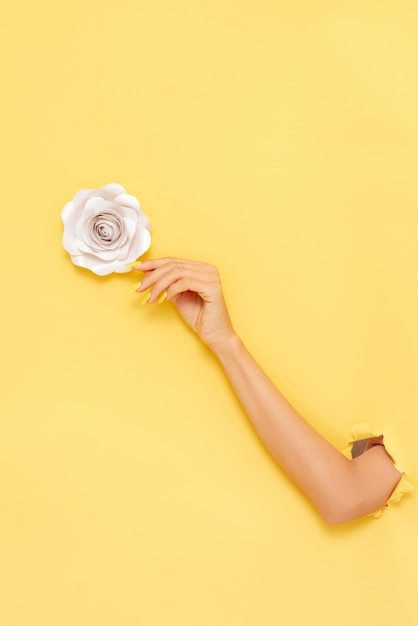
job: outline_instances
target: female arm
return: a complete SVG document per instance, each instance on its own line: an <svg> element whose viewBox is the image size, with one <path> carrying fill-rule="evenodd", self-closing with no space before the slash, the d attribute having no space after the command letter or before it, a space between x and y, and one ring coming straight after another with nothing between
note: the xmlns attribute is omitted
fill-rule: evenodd
<svg viewBox="0 0 418 626"><path fill-rule="evenodd" d="M281 467L304 492L327 523L336 524L352 520L373 512L383 507L402 476L397 469L383 445L375 445L363 454L352 460L348 459L327 441L293 408L258 365L234 330L224 301L218 270L211 265L194 261L165 258L133 264L136 270L144 273L144 278L136 290L140 293L148 292L144 302L153 303L167 295L166 299L172 301L185 321L211 349L221 364L238 398L264 444Z"/></svg>

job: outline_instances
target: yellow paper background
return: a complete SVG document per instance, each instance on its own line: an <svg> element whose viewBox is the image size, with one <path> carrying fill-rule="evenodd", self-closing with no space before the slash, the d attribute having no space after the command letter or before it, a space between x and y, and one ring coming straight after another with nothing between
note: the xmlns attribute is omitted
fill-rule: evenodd
<svg viewBox="0 0 418 626"><path fill-rule="evenodd" d="M219 266L232 316L240 335L289 399L337 447L344 448L354 422L367 421L375 431L388 433L411 482L417 485L418 405L418 244L418 4L414 1L191 1L129 0L53 2L25 0L2 8L1 34L2 310L2 390L0 404L0 621L4 626L179 625L186 626L321 625L417 624L417 498L413 494L384 512L383 517L331 528L322 523L305 498L275 466L255 436L215 360L181 322L169 304L139 307L137 297L126 293L137 277L131 274L101 278L73 266L61 245L61 209L78 189L118 182L138 198L153 224L152 256L172 254L207 260Z"/></svg>

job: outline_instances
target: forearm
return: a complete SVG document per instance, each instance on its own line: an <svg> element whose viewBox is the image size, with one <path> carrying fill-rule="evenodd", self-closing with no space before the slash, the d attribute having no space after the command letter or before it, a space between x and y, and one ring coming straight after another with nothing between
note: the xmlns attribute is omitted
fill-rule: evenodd
<svg viewBox="0 0 418 626"><path fill-rule="evenodd" d="M374 455L378 465L385 463L385 471L390 473L385 483L380 484L372 465L350 461L329 443L301 417L282 395L262 370L239 339L235 336L215 352L237 396L264 444L282 468L304 492L316 507L326 521L333 523L350 519L372 512L384 504L400 477L399 473L395 470L391 471L382 454L386 454L383 449Z"/></svg>

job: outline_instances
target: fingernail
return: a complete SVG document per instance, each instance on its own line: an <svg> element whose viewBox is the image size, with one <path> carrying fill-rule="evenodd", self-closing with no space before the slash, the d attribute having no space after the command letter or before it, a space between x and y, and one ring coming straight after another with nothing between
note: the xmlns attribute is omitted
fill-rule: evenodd
<svg viewBox="0 0 418 626"><path fill-rule="evenodd" d="M164 291L159 297L157 300L157 303L160 304L164 302L167 297L167 291Z"/></svg>
<svg viewBox="0 0 418 626"><path fill-rule="evenodd" d="M128 294L133 293L135 293L141 286L141 281L139 281L139 282L135 284L128 290Z"/></svg>
<svg viewBox="0 0 418 626"><path fill-rule="evenodd" d="M137 267L141 265L142 263L142 261L134 261L136 262L125 263L125 266L130 267Z"/></svg>
<svg viewBox="0 0 418 626"><path fill-rule="evenodd" d="M146 304L149 300L151 296L151 291L148 291L145 295L140 301L140 304L141 306Z"/></svg>

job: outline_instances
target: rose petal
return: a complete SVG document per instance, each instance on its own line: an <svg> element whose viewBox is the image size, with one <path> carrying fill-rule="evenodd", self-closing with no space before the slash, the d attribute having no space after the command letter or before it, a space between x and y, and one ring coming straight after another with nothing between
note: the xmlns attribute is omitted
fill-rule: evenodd
<svg viewBox="0 0 418 626"><path fill-rule="evenodd" d="M143 229L139 224L133 224L132 220L126 220L126 229L129 229L129 236L127 236L124 244L119 246L117 258L123 261L128 256L130 248L132 244L132 240L133 240L136 234L138 228ZM101 257L102 252L98 253Z"/></svg>
<svg viewBox="0 0 418 626"><path fill-rule="evenodd" d="M148 218L146 216L141 210L138 217L140 225L142 226L149 231L151 231L152 227L152 225Z"/></svg>
<svg viewBox="0 0 418 626"><path fill-rule="evenodd" d="M84 208L82 212L84 219L96 213L111 211L123 217L135 217L136 221L138 217L137 211L128 207L123 207L115 202L98 195L92 195L87 200Z"/></svg>
<svg viewBox="0 0 418 626"><path fill-rule="evenodd" d="M142 227L138 224L129 219L125 219L126 228L129 233L129 235L124 245L120 246L119 254L118 255L118 259L123 260L128 256L130 248L132 244L132 241L135 237L138 229L142 229Z"/></svg>
<svg viewBox="0 0 418 626"><path fill-rule="evenodd" d="M95 213L99 212L104 212L108 210L117 212L118 208L114 203L100 196L95 195L95 196L89 198L85 205L84 217L87 217Z"/></svg>
<svg viewBox="0 0 418 626"><path fill-rule="evenodd" d="M110 261L119 258L119 254L120 250L118 246L116 249L111 250L103 249L96 249L84 241L76 238L76 244L78 248L79 252L95 257L95 258L102 259L106 261Z"/></svg>
<svg viewBox="0 0 418 626"><path fill-rule="evenodd" d="M128 267L127 268L125 264L126 262L125 258L124 260L118 262L118 264L114 272L119 273L126 273L132 270L132 268Z"/></svg>
<svg viewBox="0 0 418 626"><path fill-rule="evenodd" d="M113 200L116 196L127 193L124 187L118 184L114 183L110 183L101 188L95 191L99 191L103 192L103 197ZM102 194L96 194L98 195L102 195Z"/></svg>
<svg viewBox="0 0 418 626"><path fill-rule="evenodd" d="M138 227L137 220L133 221L132 219L128 218L124 218L123 221L127 230L129 239L131 240L133 238Z"/></svg>
<svg viewBox="0 0 418 626"><path fill-rule="evenodd" d="M151 230L152 226L151 223L141 209L138 199L136 197L129 194L123 194L114 198L114 202L119 204L123 206L128 206L136 210L138 217L139 223L143 226L149 230Z"/></svg>
<svg viewBox="0 0 418 626"><path fill-rule="evenodd" d="M91 217L98 214L110 214L122 218L129 218L135 222L135 225L138 221L138 215L136 211L131 208L123 207L103 198L98 196L93 196L87 202L83 215L82 224L83 224Z"/></svg>
<svg viewBox="0 0 418 626"><path fill-rule="evenodd" d="M75 236L74 238L74 233L68 233L68 230L64 230L64 231L62 239L62 243L65 250L71 255L75 254L79 254L79 250L77 246Z"/></svg>
<svg viewBox="0 0 418 626"><path fill-rule="evenodd" d="M151 236L149 231L145 228L139 225L132 240L126 259L126 263L132 262L145 253L149 248L151 244Z"/></svg>
<svg viewBox="0 0 418 626"><path fill-rule="evenodd" d="M62 211L61 216L64 224L64 228L70 233L74 232L75 227L80 218L82 214L82 210L77 209L73 201L66 204Z"/></svg>
<svg viewBox="0 0 418 626"><path fill-rule="evenodd" d="M132 220L136 225L138 221L138 214L136 210L129 207L121 206L119 204L119 208L120 214L123 218L128 218Z"/></svg>
<svg viewBox="0 0 418 626"><path fill-rule="evenodd" d="M89 198L94 197L102 197L106 199L111 200L118 195L125 194L125 189L121 185L114 183L107 184L103 187L94 189L84 189L77 192L74 197L74 203L77 208L83 208L87 202Z"/></svg>
<svg viewBox="0 0 418 626"><path fill-rule="evenodd" d="M71 254L77 254L77 249L75 245L74 227L77 220L75 216L76 212L72 201L67 203L62 211L62 217L64 225L64 230L62 240L63 245L66 250Z"/></svg>
<svg viewBox="0 0 418 626"><path fill-rule="evenodd" d="M85 204L89 198L97 194L95 189L82 189L84 190L79 190L75 195L73 201L77 211L83 211L84 209Z"/></svg>
<svg viewBox="0 0 418 626"><path fill-rule="evenodd" d="M136 210L136 211L140 210L140 207L138 199L134 196L130 194L124 193L123 193L114 198L113 201L123 206L131 207L131 208Z"/></svg>
<svg viewBox="0 0 418 626"><path fill-rule="evenodd" d="M64 223L69 220L70 220L74 212L75 212L74 207L74 203L75 202L71 201L66 204L62 210L61 216Z"/></svg>
<svg viewBox="0 0 418 626"><path fill-rule="evenodd" d="M118 256L117 255L118 260L122 260L126 259L127 255L128 255L131 243L131 240L127 240L125 244L119 249Z"/></svg>
<svg viewBox="0 0 418 626"><path fill-rule="evenodd" d="M118 266L118 262L116 261L109 262L103 261L93 256L86 254L81 255L71 256L72 260L75 265L89 269L96 274L101 276L110 274L115 271Z"/></svg>

